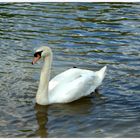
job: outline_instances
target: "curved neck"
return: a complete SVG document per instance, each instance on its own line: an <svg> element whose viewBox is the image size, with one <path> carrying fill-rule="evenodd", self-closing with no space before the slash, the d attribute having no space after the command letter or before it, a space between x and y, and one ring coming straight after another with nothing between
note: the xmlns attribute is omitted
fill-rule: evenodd
<svg viewBox="0 0 140 140"><path fill-rule="evenodd" d="M49 56L46 56L44 60L44 64L42 68L40 77L40 81L36 97L36 101L38 104L45 105L49 104L48 97L48 88L50 77L51 68L52 58L52 51Z"/></svg>

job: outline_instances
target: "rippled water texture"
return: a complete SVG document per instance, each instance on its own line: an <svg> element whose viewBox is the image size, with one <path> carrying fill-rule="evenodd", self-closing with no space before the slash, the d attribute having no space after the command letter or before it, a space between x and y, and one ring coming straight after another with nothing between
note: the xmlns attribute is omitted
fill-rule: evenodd
<svg viewBox="0 0 140 140"><path fill-rule="evenodd" d="M0 137L140 137L140 52L140 3L0 3ZM54 59L52 69L52 77L65 70L74 66L95 71L108 64L108 71L103 83L98 92L93 95L81 99L75 102L67 104L56 104L48 106L40 106L35 104L35 97L38 87L40 71L42 65L42 61L33 66L31 65L34 49L42 45L49 45L52 49L54 53Z"/></svg>

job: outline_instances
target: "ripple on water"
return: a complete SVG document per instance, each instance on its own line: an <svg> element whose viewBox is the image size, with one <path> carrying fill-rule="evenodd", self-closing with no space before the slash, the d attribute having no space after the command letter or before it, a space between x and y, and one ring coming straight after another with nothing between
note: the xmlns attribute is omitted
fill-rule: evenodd
<svg viewBox="0 0 140 140"><path fill-rule="evenodd" d="M139 55L139 45L140 41L139 36L139 11L140 13L139 3L101 3L103 4L95 3L0 3L0 53L1 51L0 60L0 114L1 112L0 121L0 136L3 137L139 137L139 110L140 106L139 85ZM47 106L40 106L35 104L35 96L38 86L40 69L42 62L32 66L31 63L33 55L33 51L38 47L43 45L49 45L52 49L54 53L54 59L52 67L52 77L65 70L74 66L91 70L97 70L106 65L108 65L108 69L106 77L102 85L99 89L99 93L93 95L72 103L60 105L58 104Z"/></svg>

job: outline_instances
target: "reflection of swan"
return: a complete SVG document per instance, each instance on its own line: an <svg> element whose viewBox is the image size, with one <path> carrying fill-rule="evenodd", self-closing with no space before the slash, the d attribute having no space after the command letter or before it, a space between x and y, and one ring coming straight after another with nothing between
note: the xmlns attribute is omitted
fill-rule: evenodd
<svg viewBox="0 0 140 140"><path fill-rule="evenodd" d="M90 113L90 109L93 108L93 104L90 99L91 98L83 98L79 100L72 103L66 104L64 105L60 104L56 104L49 106L44 106L36 104L35 105L35 111L38 127L35 133L36 136L38 137L45 138L49 136L49 131L47 130L51 129L50 130L55 128L56 129L59 125L61 126L63 122L62 121L62 120L65 122L66 121L70 119L69 117L72 115L74 116L76 115L80 115L80 116L89 114ZM56 135L55 132L53 137L57 137L57 133ZM48 119L50 114L51 118L50 116L51 119ZM64 120L63 119L66 117L67 120ZM69 120L68 123L67 125L69 125ZM59 121L57 121L58 119L59 117ZM63 126L62 129L63 131ZM61 131L61 128L60 129ZM50 134L51 136L51 133Z"/></svg>
<svg viewBox="0 0 140 140"><path fill-rule="evenodd" d="M84 96L86 96L90 94L92 92L100 85L101 85L103 79L104 79L106 68L106 66L104 67L100 70L96 72L95 72L88 70L80 69L76 68L72 68L63 72L55 77L49 82L50 77L50 73L52 60L52 52L50 48L48 47L40 47L40 48L36 50L32 64L36 63L41 57L45 60L44 65L42 69L40 78L40 82L38 90L36 97L36 102L41 105L45 105L55 103L68 103L78 99Z"/></svg>
<svg viewBox="0 0 140 140"><path fill-rule="evenodd" d="M69 120L71 115L75 116L78 115L83 116L81 115L86 115L90 113L90 109L94 106L91 105L93 105L90 99L91 98L83 98L79 100L72 103L66 104L64 105L60 104L56 104L49 106L44 106L36 104L35 105L36 118L37 120L38 128L35 133L36 136L38 137L45 138L49 136L50 135L51 137L51 131L50 134L48 130L55 129L57 130L58 126L61 126L62 126L62 123L64 123L66 121L68 121L68 124L66 125L69 125ZM53 137L57 137L57 133L56 135L54 131ZM51 118L50 116L51 119L48 119L50 114ZM63 126L62 129L65 134L64 128L63 130ZM59 121L57 121L58 119L59 117ZM64 119L65 117L66 119L65 121ZM61 127L60 128L59 130L61 130ZM63 122L61 121L63 120Z"/></svg>
<svg viewBox="0 0 140 140"><path fill-rule="evenodd" d="M47 137L48 133L47 130L46 125L48 121L48 116L47 111L48 113L48 107L46 106L41 106L37 104L35 105L36 115L36 116L38 124L38 127L39 125L37 132L36 130L37 135L43 138L43 137Z"/></svg>
<svg viewBox="0 0 140 140"><path fill-rule="evenodd" d="M35 133L35 136L43 138L48 137L58 137L60 131L64 133L66 133L66 131L62 124L65 124L67 129L68 128L69 128L73 120L77 120L81 121L81 120L91 116L92 113L96 113L96 107L97 107L99 102L103 104L105 100L103 99L106 99L101 97L104 96L96 91L93 95L88 96L79 100L77 100L71 103L65 104L54 104L50 106L44 106L36 104L35 105L35 111L38 127L38 128ZM78 125L78 121L76 124L72 124L74 125ZM80 124L81 126L78 127L81 127L84 124ZM72 115L75 118L71 118ZM82 123L86 123L86 120L85 122Z"/></svg>

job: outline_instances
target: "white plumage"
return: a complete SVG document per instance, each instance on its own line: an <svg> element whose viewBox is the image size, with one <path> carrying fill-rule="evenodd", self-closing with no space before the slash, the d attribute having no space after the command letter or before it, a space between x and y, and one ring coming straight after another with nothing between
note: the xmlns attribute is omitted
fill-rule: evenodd
<svg viewBox="0 0 140 140"><path fill-rule="evenodd" d="M36 55L37 54L41 52L41 56L39 57L44 57L45 62L41 72L40 81L40 82L36 98L36 102L39 104L44 105L56 103L68 103L78 99L84 96L86 96L93 92L94 92L95 89L100 86L104 78L106 71L107 67L105 66L101 69L99 71L95 72L88 70L76 68L72 68L65 71L59 74L49 81L51 64L52 58L52 52L50 48L48 47L41 47L36 51ZM34 65L34 60L33 63Z"/></svg>

